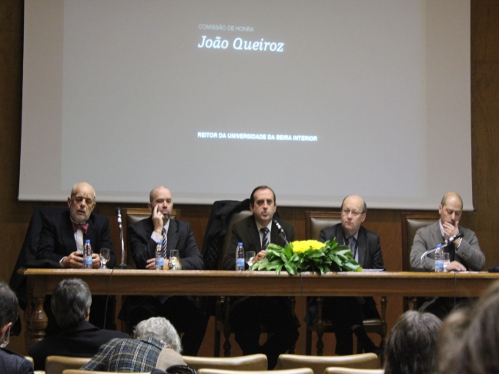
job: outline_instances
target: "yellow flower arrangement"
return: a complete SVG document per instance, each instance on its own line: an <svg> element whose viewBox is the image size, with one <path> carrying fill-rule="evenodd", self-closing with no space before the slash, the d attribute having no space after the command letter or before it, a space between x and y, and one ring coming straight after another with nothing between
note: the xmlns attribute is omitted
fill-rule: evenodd
<svg viewBox="0 0 499 374"><path fill-rule="evenodd" d="M274 270L278 274L284 269L291 275L307 271L325 273L331 271L362 271L361 266L355 260L349 247L344 245L339 245L335 239L323 243L315 240L297 241L292 242L283 247L272 243L268 245L265 258L251 266L250 270L265 270L270 271Z"/></svg>

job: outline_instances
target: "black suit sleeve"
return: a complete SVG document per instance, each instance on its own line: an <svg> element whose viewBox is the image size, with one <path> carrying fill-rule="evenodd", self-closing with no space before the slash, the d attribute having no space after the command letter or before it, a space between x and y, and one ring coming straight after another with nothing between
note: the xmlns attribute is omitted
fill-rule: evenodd
<svg viewBox="0 0 499 374"><path fill-rule="evenodd" d="M152 228L148 235L147 230L143 226L142 221L137 224L131 225L128 229L128 241L132 257L138 269L145 269L147 264L147 260L155 257L156 242L151 238Z"/></svg>
<svg viewBox="0 0 499 374"><path fill-rule="evenodd" d="M197 245L193 232L192 232L189 224L184 222L178 222L179 226L179 241L177 246L180 251L180 262L184 270L204 270L204 262L200 252Z"/></svg>
<svg viewBox="0 0 499 374"><path fill-rule="evenodd" d="M56 226L52 220L44 219L39 241L38 246L37 260L44 259L48 259L53 261L58 262L65 256L72 252L65 253L61 253L56 251L57 243L57 231Z"/></svg>

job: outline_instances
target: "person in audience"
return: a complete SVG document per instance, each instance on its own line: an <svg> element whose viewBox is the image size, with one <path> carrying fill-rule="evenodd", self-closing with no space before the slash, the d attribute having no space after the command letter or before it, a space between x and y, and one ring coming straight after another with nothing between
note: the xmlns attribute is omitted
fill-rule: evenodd
<svg viewBox="0 0 499 374"><path fill-rule="evenodd" d="M349 246L356 261L365 269L384 269L384 265L379 236L361 226L367 215L367 205L361 196L351 195L344 198L341 205L341 223L320 231L319 241L324 242L336 238L338 243ZM379 355L382 351L371 340L364 329L363 322L364 318L380 318L374 299L370 297L328 297L324 299L323 315L325 319L329 319L333 323L336 340L336 354L341 355L353 354L353 331L365 352L373 352ZM309 307L310 319L312 323L316 317L315 306L313 301Z"/></svg>
<svg viewBox="0 0 499 374"><path fill-rule="evenodd" d="M17 319L19 314L19 307L17 298L14 292L4 282L0 281L0 373L19 374L33 374L33 368L30 362L23 357L6 349L5 348L9 342L10 336L10 329Z"/></svg>
<svg viewBox="0 0 499 374"><path fill-rule="evenodd" d="M148 208L151 212L151 216L130 226L128 230L128 240L132 256L138 269L155 270L155 254L157 242L161 242L166 256L164 263L165 268L169 267L169 253L171 249L179 250L180 264L182 269L191 270L204 270L204 264L193 233L187 222L170 219L173 206L172 194L169 189L163 186L158 186L150 191ZM154 316L162 316L166 318L175 326L177 330L183 333L182 342L184 353L188 355L196 356L204 337L209 317L201 308L196 305L195 297L177 296L163 296L159 297L147 296L131 298L129 315L129 322L133 327L139 322Z"/></svg>
<svg viewBox="0 0 499 374"><path fill-rule="evenodd" d="M182 350L180 338L172 324L166 319L162 317L154 317L141 322L136 327L134 333L135 339L113 339L101 346L96 355L86 364L80 369L89 371L138 372L150 372L155 368L166 370L169 366L176 365L186 365L181 356Z"/></svg>
<svg viewBox="0 0 499 374"><path fill-rule="evenodd" d="M497 316L499 312L499 281L495 281L492 285L488 287L475 304L467 310L459 309L453 311L444 321L444 327L439 342L439 349L438 353L439 361L438 373L445 374L451 373L476 374L499 373L499 357L497 353L499 349L499 324Z"/></svg>
<svg viewBox="0 0 499 374"><path fill-rule="evenodd" d="M61 281L54 290L51 300L51 309L58 325L60 329L59 333L48 337L31 345L28 350L29 355L33 357L35 370L45 370L45 359L51 355L57 355L79 357L91 357L96 353L101 345L113 338L125 338L129 336L122 332L110 330L102 330L88 322L89 318L92 301L91 293L87 285L83 280L76 278L69 278Z"/></svg>
<svg viewBox="0 0 499 374"><path fill-rule="evenodd" d="M421 313L417 311L407 311L398 319L391 332L385 348L385 374L430 374L434 373L437 367L437 345L438 335L442 325L442 321L437 317L430 313Z"/></svg>
<svg viewBox="0 0 499 374"><path fill-rule="evenodd" d="M448 239L454 237L458 234L462 234L464 236L458 239L444 247L444 251L449 253L450 263L445 270L458 272L467 270L478 271L482 270L485 263L485 257L480 248L478 240L475 234L472 230L462 227L459 223L462 215L463 203L462 199L459 194L452 192L448 192L443 197L439 206L440 219L434 223L417 231L411 248L410 259L412 268L423 268L426 270L434 270L434 253L429 253L422 261L421 258L426 251L436 248L437 244L441 244ZM433 313L443 319L454 307L469 303L468 299L462 298L456 299L452 298L440 297L438 298L427 299L425 303L421 306L422 310Z"/></svg>
<svg viewBox="0 0 499 374"><path fill-rule="evenodd" d="M55 264L59 263L61 267L81 269L83 265L83 246L85 240L89 240L93 250L92 261L92 267L97 270L101 265L100 248L110 248L110 258L106 266L110 268L115 267L116 259L110 233L110 225L107 217L94 212L96 205L96 196L94 188L86 182L81 182L74 185L67 200L69 209L47 216L44 220L37 248L37 260L49 260ZM102 329L106 326L114 328L114 308L108 308L105 314L107 301L105 296L94 296L92 303L94 312L91 316L90 322ZM58 332L53 316L48 312L49 324L46 331L48 336ZM50 297L46 297L45 310L50 310Z"/></svg>
<svg viewBox="0 0 499 374"><path fill-rule="evenodd" d="M269 369L273 369L277 362L278 356L293 347L298 338L298 331L299 323L292 309L291 299L287 297L244 297L235 301L229 316L231 325L235 333L235 338L242 349L244 355L262 353L267 355ZM252 215L233 225L230 244L223 260L223 270L235 270L235 254L238 243L242 241L245 251L255 251L254 263L265 258L267 244L272 243L283 246L287 243L281 236L276 225L276 221L280 224L289 243L295 239L295 230L291 224L281 219L273 218L277 208L275 193L269 186L258 186L252 192L250 198L250 208ZM273 333L262 346L259 342L260 332L260 327L263 323Z"/></svg>

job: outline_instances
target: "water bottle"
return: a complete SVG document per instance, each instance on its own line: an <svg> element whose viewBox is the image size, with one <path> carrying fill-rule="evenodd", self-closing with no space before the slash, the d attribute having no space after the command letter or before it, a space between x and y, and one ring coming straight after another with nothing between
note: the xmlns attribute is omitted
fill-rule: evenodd
<svg viewBox="0 0 499 374"><path fill-rule="evenodd" d="M84 244L83 251L83 269L92 269L92 255L93 253L91 245L89 239L86 239Z"/></svg>
<svg viewBox="0 0 499 374"><path fill-rule="evenodd" d="M238 271L244 271L245 269L245 256L243 244L242 242L238 242L238 244L236 248L236 265L235 270Z"/></svg>
<svg viewBox="0 0 499 374"><path fill-rule="evenodd" d="M155 254L155 269L158 270L163 270L164 266L164 258L162 248L162 242L157 242Z"/></svg>
<svg viewBox="0 0 499 374"><path fill-rule="evenodd" d="M444 268L443 259L443 251L441 247L441 244L438 244L434 254L435 262L435 272L443 272Z"/></svg>

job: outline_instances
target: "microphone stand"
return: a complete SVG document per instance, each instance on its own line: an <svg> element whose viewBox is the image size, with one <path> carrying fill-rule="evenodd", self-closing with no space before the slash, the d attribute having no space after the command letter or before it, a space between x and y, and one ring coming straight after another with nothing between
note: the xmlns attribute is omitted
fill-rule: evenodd
<svg viewBox="0 0 499 374"><path fill-rule="evenodd" d="M284 241L285 241L285 245L288 245L289 243L286 237L286 235L282 227L277 221L278 220L274 220L274 222L277 228L279 234Z"/></svg>
<svg viewBox="0 0 499 374"><path fill-rule="evenodd" d="M429 254L434 252L438 249L441 248L442 250L447 246L452 243L456 240L463 237L463 235L460 231L459 233L452 237L448 239L447 239L442 243L436 247L432 249L428 250L422 254L420 261L421 261L421 265L422 269L424 267L423 262L424 258Z"/></svg>
<svg viewBox="0 0 499 374"><path fill-rule="evenodd" d="M121 210L118 206L117 211L117 220L119 228L120 237L121 245L121 264L118 265L114 268L119 269L131 269L131 267L126 264L125 261L125 249L124 245L123 232L121 214Z"/></svg>

